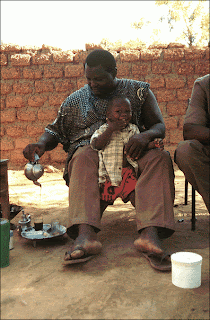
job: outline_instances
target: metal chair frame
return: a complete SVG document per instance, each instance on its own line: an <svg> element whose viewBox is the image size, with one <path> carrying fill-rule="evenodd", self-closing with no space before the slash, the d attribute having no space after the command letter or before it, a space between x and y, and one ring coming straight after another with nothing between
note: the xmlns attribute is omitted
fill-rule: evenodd
<svg viewBox="0 0 210 320"><path fill-rule="evenodd" d="M192 187L192 211L191 226L191 230L194 231L195 231L195 223L197 219L196 220L195 213L195 190L193 186ZM185 200L184 205L187 205L188 203L188 182L186 178L185 179Z"/></svg>

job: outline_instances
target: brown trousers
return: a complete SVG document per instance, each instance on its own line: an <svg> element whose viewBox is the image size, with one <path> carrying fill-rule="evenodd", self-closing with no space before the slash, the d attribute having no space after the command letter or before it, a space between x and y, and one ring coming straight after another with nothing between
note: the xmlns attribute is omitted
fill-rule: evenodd
<svg viewBox="0 0 210 320"><path fill-rule="evenodd" d="M203 198L205 204L209 212L210 210L210 173L209 169L210 161L210 146L205 146L196 140L185 140L187 141L180 142L176 150L175 155L175 161L180 169L184 174L189 183L198 191Z"/></svg>
<svg viewBox="0 0 210 320"><path fill-rule="evenodd" d="M139 168L139 176L135 190L135 203L137 230L139 231L147 227L152 226L159 227L159 231L165 230L163 237L167 237L173 233L175 225L173 207L175 191L174 190L174 174L172 162L168 152L157 149L152 149L147 152L138 160ZM93 150L90 146L85 146L77 149L69 163L68 171L69 173L69 213L68 234L74 239L77 237L79 224L87 224L93 226L96 232L101 231L101 217L104 210L108 204L104 203L100 199L98 180L98 156L97 151Z"/></svg>

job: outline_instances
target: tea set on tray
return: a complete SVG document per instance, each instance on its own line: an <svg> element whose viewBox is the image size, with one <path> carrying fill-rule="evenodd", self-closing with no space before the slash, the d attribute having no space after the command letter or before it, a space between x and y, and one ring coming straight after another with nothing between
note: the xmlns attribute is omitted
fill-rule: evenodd
<svg viewBox="0 0 210 320"><path fill-rule="evenodd" d="M18 231L21 236L27 239L33 240L34 248L36 245L36 240L48 239L64 235L66 231L66 227L60 225L58 221L52 220L50 224L43 224L43 218L39 221L34 221L34 226L31 226L31 216L24 213L24 210L22 210L22 220L19 221L18 227ZM37 180L44 174L44 169L42 165L38 163L39 157L35 152L35 157L34 161L31 161L25 166L24 171L25 176L30 180L32 180L35 185L42 186Z"/></svg>

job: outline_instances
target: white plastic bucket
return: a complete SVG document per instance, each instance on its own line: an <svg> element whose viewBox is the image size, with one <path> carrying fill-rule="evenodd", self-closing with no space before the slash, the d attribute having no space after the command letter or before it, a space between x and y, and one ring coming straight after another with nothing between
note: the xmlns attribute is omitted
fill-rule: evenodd
<svg viewBox="0 0 210 320"><path fill-rule="evenodd" d="M201 283L201 272L202 258L203 257L198 254L190 252L178 252L171 255L172 269L172 283L176 286L182 288L190 288L188 289L200 287Z"/></svg>

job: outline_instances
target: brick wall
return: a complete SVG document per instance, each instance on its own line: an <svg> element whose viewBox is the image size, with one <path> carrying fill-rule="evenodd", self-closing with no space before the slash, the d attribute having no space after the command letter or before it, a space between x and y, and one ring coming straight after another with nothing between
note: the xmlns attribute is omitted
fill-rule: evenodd
<svg viewBox="0 0 210 320"><path fill-rule="evenodd" d="M1 48L1 159L10 159L8 168L23 167L27 161L23 156L22 151L27 144L36 142L47 124L53 121L60 105L65 98L86 83L83 66L87 54L93 49L99 47L91 44L86 45L86 51L67 51L43 45L42 48L3 44ZM118 78L129 78L149 82L156 97L165 120L166 128L165 149L170 151L172 157L178 142L182 140L183 121L187 105L195 79L209 73L209 47L197 48L198 47L188 48L181 44L171 43L172 44L151 46L146 49L126 50L117 47L115 51L111 51L116 58L118 70ZM44 164L60 165L65 162L66 155L60 144L57 148L44 154L41 161Z"/></svg>

